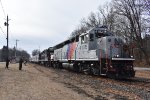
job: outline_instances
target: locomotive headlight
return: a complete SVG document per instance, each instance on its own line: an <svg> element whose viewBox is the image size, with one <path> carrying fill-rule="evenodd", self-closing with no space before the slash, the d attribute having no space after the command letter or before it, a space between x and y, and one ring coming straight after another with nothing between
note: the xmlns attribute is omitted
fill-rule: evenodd
<svg viewBox="0 0 150 100"><path fill-rule="evenodd" d="M113 68L112 64L111 66L110 64L110 68Z"/></svg>
<svg viewBox="0 0 150 100"><path fill-rule="evenodd" d="M133 58L133 56L130 57Z"/></svg>
<svg viewBox="0 0 150 100"><path fill-rule="evenodd" d="M118 58L119 56L120 55L115 55L114 57Z"/></svg>

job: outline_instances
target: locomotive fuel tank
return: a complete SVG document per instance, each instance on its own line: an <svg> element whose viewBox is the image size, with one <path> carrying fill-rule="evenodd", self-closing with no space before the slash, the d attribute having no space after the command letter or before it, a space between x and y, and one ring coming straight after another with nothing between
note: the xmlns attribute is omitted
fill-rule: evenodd
<svg viewBox="0 0 150 100"><path fill-rule="evenodd" d="M74 69L73 66L75 64L71 63L62 63L63 68L73 70Z"/></svg>

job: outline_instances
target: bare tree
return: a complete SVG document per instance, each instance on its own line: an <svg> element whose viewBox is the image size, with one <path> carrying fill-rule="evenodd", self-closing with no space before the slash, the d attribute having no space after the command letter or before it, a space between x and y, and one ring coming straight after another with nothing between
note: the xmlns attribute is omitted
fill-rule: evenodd
<svg viewBox="0 0 150 100"><path fill-rule="evenodd" d="M40 53L41 52L37 49L36 49L32 51L32 56L34 56Z"/></svg>
<svg viewBox="0 0 150 100"><path fill-rule="evenodd" d="M93 27L98 26L100 23L101 25L101 19L99 15L99 13L97 13L91 12L87 19L83 18L81 21L81 27L84 27L85 29L89 29Z"/></svg>
<svg viewBox="0 0 150 100"><path fill-rule="evenodd" d="M109 30L114 32L115 27L116 23L115 25L116 21L115 23L116 15L114 12L114 11L113 7L111 3L108 3L102 6L99 6L99 10L98 8L99 12L100 17L101 16L102 23L103 21L102 25L106 25L107 26Z"/></svg>
<svg viewBox="0 0 150 100"><path fill-rule="evenodd" d="M142 26L142 16L141 16L142 14L145 10L143 6L146 6L142 4L144 3L139 2L141 1L139 0L114 0L114 7L116 11L115 11L118 15L123 16L127 18L129 23L129 31L131 34L131 39L136 42L137 46L143 53L145 57L145 59L148 65L149 63L150 65L149 58L147 52L144 48L144 43L142 37L142 31L143 33Z"/></svg>
<svg viewBox="0 0 150 100"><path fill-rule="evenodd" d="M76 35L83 33L85 33L92 28L99 25L101 23L101 19L98 14L97 12L97 14L93 12L91 12L87 19L85 18L81 19L80 24L78 27L79 28L76 28L71 34L71 38L73 35L74 37L76 33Z"/></svg>
<svg viewBox="0 0 150 100"><path fill-rule="evenodd" d="M146 10L148 15L150 15L150 0L143 0L141 1L142 3L142 7Z"/></svg>
<svg viewBox="0 0 150 100"><path fill-rule="evenodd" d="M71 34L69 38L74 37L77 35L81 34L82 33L86 33L87 29L88 30L87 26L85 26L85 25L81 23L81 25L76 28Z"/></svg>

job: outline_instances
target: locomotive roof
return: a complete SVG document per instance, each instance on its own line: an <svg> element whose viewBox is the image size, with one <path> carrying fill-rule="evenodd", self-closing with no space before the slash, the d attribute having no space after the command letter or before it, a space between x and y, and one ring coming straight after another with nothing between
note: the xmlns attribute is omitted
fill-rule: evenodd
<svg viewBox="0 0 150 100"><path fill-rule="evenodd" d="M102 33L104 37L105 36L114 36L114 34L108 30L107 26L98 26L96 27L95 27L87 31L89 32L86 33L94 33L92 34L97 33Z"/></svg>
<svg viewBox="0 0 150 100"><path fill-rule="evenodd" d="M47 49L51 52L55 51L54 50L54 47L50 47Z"/></svg>
<svg viewBox="0 0 150 100"><path fill-rule="evenodd" d="M93 33L93 34L97 32L102 31L104 36L112 36L114 35L110 32L108 30L107 26L99 26L99 25L96 27L94 27L89 30L85 33L83 33L79 35L77 35L66 40L54 46L54 49L56 49L60 48L66 44L67 44L76 40L77 37L81 36L86 34Z"/></svg>
<svg viewBox="0 0 150 100"><path fill-rule="evenodd" d="M77 37L79 37L79 35L76 36L68 39L54 46L54 49L57 49L65 45L66 44L67 44L76 40Z"/></svg>

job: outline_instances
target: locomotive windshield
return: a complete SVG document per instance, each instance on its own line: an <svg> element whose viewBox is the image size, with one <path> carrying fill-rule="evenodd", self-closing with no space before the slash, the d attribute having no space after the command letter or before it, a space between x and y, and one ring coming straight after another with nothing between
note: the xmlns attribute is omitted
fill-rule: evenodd
<svg viewBox="0 0 150 100"><path fill-rule="evenodd" d="M106 36L113 36L113 33L110 32L106 30L97 30L95 33L96 38L100 38Z"/></svg>
<svg viewBox="0 0 150 100"><path fill-rule="evenodd" d="M112 34L108 29L107 26L101 26L97 28L95 28L95 34L96 38L99 38L107 36L113 36L113 32Z"/></svg>

